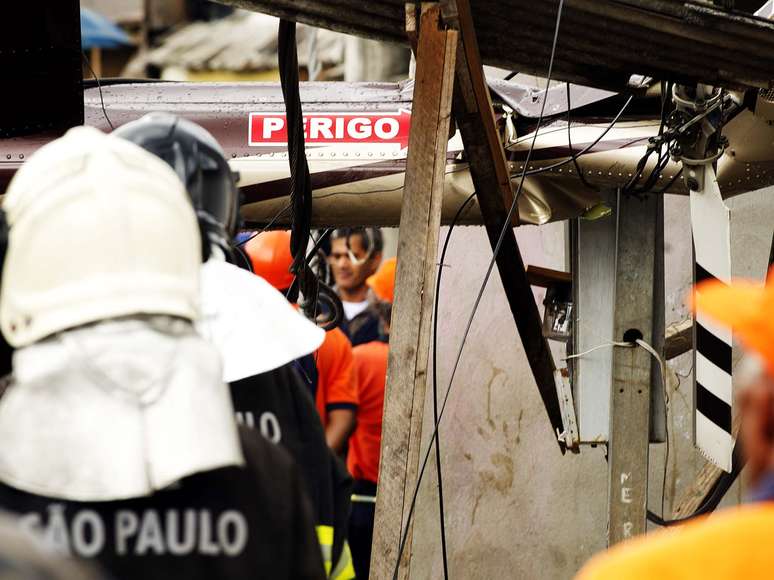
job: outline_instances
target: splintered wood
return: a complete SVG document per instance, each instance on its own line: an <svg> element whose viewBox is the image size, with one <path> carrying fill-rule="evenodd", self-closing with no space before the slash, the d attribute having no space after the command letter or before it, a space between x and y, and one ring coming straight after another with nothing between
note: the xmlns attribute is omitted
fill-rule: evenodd
<svg viewBox="0 0 774 580"><path fill-rule="evenodd" d="M423 5L417 43L417 63L405 184L400 224L394 307L392 317L388 374L385 395L382 443L371 566L371 578L391 578L396 563L402 531L406 528L408 513L417 479L426 385L426 378L434 293L435 270L453 85L457 31L440 29L440 11L438 5ZM399 576L404 579L408 575L411 540L409 528Z"/></svg>

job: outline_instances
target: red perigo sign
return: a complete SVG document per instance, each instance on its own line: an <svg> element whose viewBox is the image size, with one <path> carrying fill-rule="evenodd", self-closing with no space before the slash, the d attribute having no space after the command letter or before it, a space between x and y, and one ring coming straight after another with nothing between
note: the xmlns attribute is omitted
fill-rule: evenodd
<svg viewBox="0 0 774 580"><path fill-rule="evenodd" d="M411 113L404 109L395 112L363 113L311 112L303 116L305 144L325 145L366 143L371 144L399 144L401 149L407 147L410 127ZM275 146L287 143L287 128L286 117L283 113L249 113L249 146Z"/></svg>

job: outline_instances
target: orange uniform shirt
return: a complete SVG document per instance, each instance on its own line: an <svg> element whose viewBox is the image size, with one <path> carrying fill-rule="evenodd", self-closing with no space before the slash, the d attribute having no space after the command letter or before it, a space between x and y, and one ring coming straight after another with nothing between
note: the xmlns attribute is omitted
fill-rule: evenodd
<svg viewBox="0 0 774 580"><path fill-rule="evenodd" d="M727 580L732 579L761 580L774 577L774 547L771 542L774 535L774 501L726 509L705 518L626 541L592 559L579 573L575 580Z"/></svg>
<svg viewBox="0 0 774 580"><path fill-rule="evenodd" d="M327 423L327 413L332 410L341 409L350 409L354 411L358 406L357 384L353 366L353 350L348 338L340 329L336 328L326 332L325 338L322 344L314 354L315 364L317 370L316 407L324 427Z"/></svg>
<svg viewBox="0 0 774 580"><path fill-rule="evenodd" d="M385 342L375 341L356 346L353 350L355 374L357 378L359 404L357 415L357 426L349 441L348 468L352 476L356 479L366 480L376 483L378 478L384 399L389 347Z"/></svg>

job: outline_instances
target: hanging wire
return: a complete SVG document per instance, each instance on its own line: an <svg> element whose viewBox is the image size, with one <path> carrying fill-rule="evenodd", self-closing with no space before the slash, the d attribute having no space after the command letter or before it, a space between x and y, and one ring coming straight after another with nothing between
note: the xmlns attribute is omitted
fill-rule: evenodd
<svg viewBox="0 0 774 580"><path fill-rule="evenodd" d="M590 189L597 189L587 182L582 169L575 154L572 142L571 129L572 124L571 113L571 91L570 84L568 81L566 84L567 112L567 133L569 150L578 176L580 179L583 185Z"/></svg>
<svg viewBox="0 0 774 580"><path fill-rule="evenodd" d="M476 195L474 190L460 206L452 220L446 234L439 260L435 293L432 332L432 382L433 404L433 418L435 423L439 422L438 409L437 344L438 331L439 299L443 269L445 265L445 259L453 230L458 221L466 208ZM440 432L435 440L435 453L438 488L440 529L442 552L442 560L445 580L449 578L447 547L445 527L445 514L440 445Z"/></svg>
<svg viewBox="0 0 774 580"><path fill-rule="evenodd" d="M633 95L630 95L616 115L599 136L593 141L576 154L565 159L543 167L522 172L522 176L528 176L540 174L558 168L575 161L588 152L599 143L615 125L626 110L633 99ZM532 146L534 146L534 140L537 136L539 127L538 126L533 134ZM527 159L522 169L526 170L528 163L532 156L528 154Z"/></svg>
<svg viewBox="0 0 774 580"><path fill-rule="evenodd" d="M95 81L98 89L100 100L101 108L103 115L111 130L111 131L115 129L106 111L103 97L102 86L99 78L96 74L92 67L90 62L85 52L82 50L81 52L83 60Z"/></svg>
<svg viewBox="0 0 774 580"><path fill-rule="evenodd" d="M444 413L453 382L470 329L504 239L516 209L519 196L522 190L528 167L533 152L536 139L543 117L547 99L543 98L534 136L529 149L518 187L497 241L485 276L479 290L470 315L457 353L441 408L437 419L434 423L434 429L420 469L402 534L393 573L393 580L397 580L400 564L408 536L408 531L415 508L421 481L425 471L429 457L438 435L438 428ZM553 66L564 0L559 0L546 86L550 86ZM435 301L439 300L436 294Z"/></svg>

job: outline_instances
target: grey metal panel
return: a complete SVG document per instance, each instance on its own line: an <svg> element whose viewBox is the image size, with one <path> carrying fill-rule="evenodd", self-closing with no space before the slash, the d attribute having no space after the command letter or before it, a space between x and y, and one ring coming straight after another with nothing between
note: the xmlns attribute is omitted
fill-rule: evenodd
<svg viewBox="0 0 774 580"><path fill-rule="evenodd" d="M574 274L576 311L574 349L576 353L582 353L597 346L609 343L613 338L613 323L615 292L616 219L614 213L607 217L592 221L579 219L575 228L574 249L576 253ZM574 387L580 439L581 443L599 443L608 441L612 360L612 348L604 347L573 360Z"/></svg>

